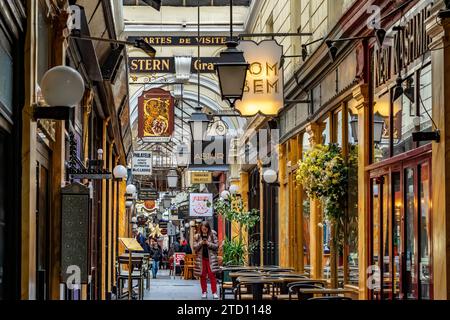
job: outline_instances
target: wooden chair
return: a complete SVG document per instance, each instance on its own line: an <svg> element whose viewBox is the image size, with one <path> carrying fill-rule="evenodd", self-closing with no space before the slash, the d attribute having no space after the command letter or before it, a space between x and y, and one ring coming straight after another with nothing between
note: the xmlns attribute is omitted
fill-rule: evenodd
<svg viewBox="0 0 450 320"><path fill-rule="evenodd" d="M349 301L353 300L349 297L341 296L324 296L322 297L317 297L309 298L308 300L326 301Z"/></svg>
<svg viewBox="0 0 450 320"><path fill-rule="evenodd" d="M194 254L190 254L185 256L184 265L184 279L186 280L190 280L194 278L194 272L196 255Z"/></svg>
<svg viewBox="0 0 450 320"><path fill-rule="evenodd" d="M133 285L134 281L137 281L138 293L138 298L143 301L144 291L144 272L143 267L144 261L144 257L132 257L132 264L131 271L128 268L129 262L129 258L121 256L122 257L118 257L116 265L117 283L117 299L121 299L128 295L128 293L124 294L123 291L124 283L129 280L129 272L131 272L131 279L131 283L128 283L128 290L133 290Z"/></svg>
<svg viewBox="0 0 450 320"><path fill-rule="evenodd" d="M306 300L313 297L313 295L305 295L300 293L299 289L322 289L325 287L324 282L311 280L311 281L294 282L289 284L288 285L289 296L289 300L293 300L292 298L296 293L298 300Z"/></svg>

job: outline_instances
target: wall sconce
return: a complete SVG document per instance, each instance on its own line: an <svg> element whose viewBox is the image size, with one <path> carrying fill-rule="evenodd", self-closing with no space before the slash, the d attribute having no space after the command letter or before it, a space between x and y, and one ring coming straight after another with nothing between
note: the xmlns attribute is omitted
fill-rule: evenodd
<svg viewBox="0 0 450 320"><path fill-rule="evenodd" d="M116 179L126 179L128 175L128 172L126 168L122 165L119 165L115 167L113 171L113 174Z"/></svg>
<svg viewBox="0 0 450 320"><path fill-rule="evenodd" d="M43 106L33 105L33 120L45 119L74 121L74 107L82 100L85 90L85 85L82 76L73 68L66 66L57 66L47 71L44 75L41 82L41 88L42 94L48 106Z"/></svg>

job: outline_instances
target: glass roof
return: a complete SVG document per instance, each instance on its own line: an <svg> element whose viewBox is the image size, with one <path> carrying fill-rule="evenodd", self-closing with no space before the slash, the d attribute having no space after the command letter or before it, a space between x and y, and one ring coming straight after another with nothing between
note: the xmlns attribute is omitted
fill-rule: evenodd
<svg viewBox="0 0 450 320"><path fill-rule="evenodd" d="M188 7L193 6L197 6L198 1L201 6L227 6L230 4L230 0L162 0L161 3L162 6L183 6ZM148 4L141 0L123 0L123 5L128 6L147 6ZM249 6L252 0L233 0L233 4L236 6Z"/></svg>

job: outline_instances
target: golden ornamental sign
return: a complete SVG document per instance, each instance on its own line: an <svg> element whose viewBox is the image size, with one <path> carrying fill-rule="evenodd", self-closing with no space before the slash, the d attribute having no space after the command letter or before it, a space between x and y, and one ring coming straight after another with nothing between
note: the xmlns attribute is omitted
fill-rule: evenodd
<svg viewBox="0 0 450 320"><path fill-rule="evenodd" d="M259 43L252 41L240 41L238 48L243 51L246 61L250 64L244 89L244 94L242 100L236 103L236 109L244 116L253 116L257 114L271 115L274 116L284 107L283 82L284 77L281 62L283 48L274 40L265 40Z"/></svg>
<svg viewBox="0 0 450 320"><path fill-rule="evenodd" d="M138 108L139 113L138 118L139 118L138 125L138 137L147 142L166 142L170 140L174 130L174 100L169 91L157 88L146 91L139 97Z"/></svg>
<svg viewBox="0 0 450 320"><path fill-rule="evenodd" d="M199 172L193 171L191 173L191 183L194 184L208 184L212 183L212 172L205 172L197 171Z"/></svg>

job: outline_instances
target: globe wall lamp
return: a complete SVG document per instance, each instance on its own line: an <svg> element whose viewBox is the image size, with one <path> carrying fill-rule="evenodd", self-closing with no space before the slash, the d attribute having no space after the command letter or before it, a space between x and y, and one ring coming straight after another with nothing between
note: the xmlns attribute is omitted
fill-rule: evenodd
<svg viewBox="0 0 450 320"><path fill-rule="evenodd" d="M276 171L272 169L266 169L263 173L263 178L266 183L271 184L275 184L278 180L278 175Z"/></svg>
<svg viewBox="0 0 450 320"><path fill-rule="evenodd" d="M242 51L237 49L238 43L233 40L233 0L230 0L230 38L226 45L227 45L227 49L221 52L219 60L214 66L218 77L222 100L226 101L230 104L230 108L234 108L236 101L241 100L243 96L247 73L250 65L246 60Z"/></svg>
<svg viewBox="0 0 450 320"><path fill-rule="evenodd" d="M137 189L135 185L131 184L129 184L128 186L127 184L126 190L126 194L129 195L135 195L137 193Z"/></svg>
<svg viewBox="0 0 450 320"><path fill-rule="evenodd" d="M221 195L221 198L225 200L229 200L231 195L230 191L226 190L222 191L220 195Z"/></svg>
<svg viewBox="0 0 450 320"><path fill-rule="evenodd" d="M122 165L118 165L114 168L113 173L113 174L116 179L121 180L126 179L128 176L128 172L127 168Z"/></svg>
<svg viewBox="0 0 450 320"><path fill-rule="evenodd" d="M73 121L74 119L74 107L82 100L85 90L85 85L82 76L73 68L66 66L58 66L52 68L45 73L41 82L41 91L47 106L35 105L33 107L33 120L36 121L40 119L62 120Z"/></svg>
<svg viewBox="0 0 450 320"><path fill-rule="evenodd" d="M231 185L229 189L229 193L234 196L238 195L239 189L240 188L236 185Z"/></svg>

